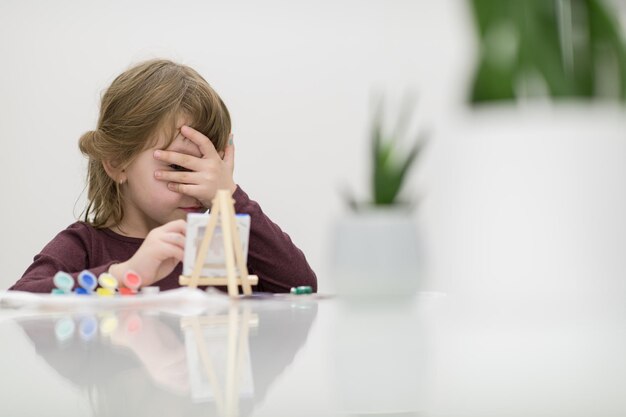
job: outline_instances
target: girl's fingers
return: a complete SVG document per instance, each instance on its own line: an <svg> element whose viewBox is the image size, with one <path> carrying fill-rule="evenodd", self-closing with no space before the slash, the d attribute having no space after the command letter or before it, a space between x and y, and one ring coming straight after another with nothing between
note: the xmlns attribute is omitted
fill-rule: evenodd
<svg viewBox="0 0 626 417"><path fill-rule="evenodd" d="M204 207L210 207L211 205L212 199L215 193L216 189L207 189L207 187L203 185L189 184L181 184L171 182L167 184L169 190L175 192L189 196L194 198ZM206 197L207 195L212 197L208 198Z"/></svg>
<svg viewBox="0 0 626 417"><path fill-rule="evenodd" d="M181 126L181 133L188 139L198 146L200 151L203 156L203 159L212 158L219 158L219 156L212 141L206 136L200 132L188 126Z"/></svg>
<svg viewBox="0 0 626 417"><path fill-rule="evenodd" d="M178 260L182 260L184 256L184 238L180 237L168 236L163 235L161 238L158 251L156 255L159 262L163 262L170 258L173 258Z"/></svg>
<svg viewBox="0 0 626 417"><path fill-rule="evenodd" d="M177 193L189 195L189 185L187 184L182 184L173 182L169 182L168 181L167 186L170 191L178 192Z"/></svg>
<svg viewBox="0 0 626 417"><path fill-rule="evenodd" d="M173 244L168 244L166 248L165 249L164 254L166 258L173 258L182 261L184 257L184 248L182 248Z"/></svg>
<svg viewBox="0 0 626 417"><path fill-rule="evenodd" d="M159 180L179 183L186 184L196 184L200 182L202 174L198 172L186 171L168 171L158 170L154 172L155 178Z"/></svg>
<svg viewBox="0 0 626 417"><path fill-rule="evenodd" d="M180 220L175 220L167 223L160 227L165 231L170 232L174 232L182 234L184 236L186 233L186 221L182 219L178 219Z"/></svg>
<svg viewBox="0 0 626 417"><path fill-rule="evenodd" d="M204 164L203 160L195 156L182 153L178 152L163 150L155 150L153 154L154 158L167 164L174 165L184 168L190 171L197 171L201 170Z"/></svg>
<svg viewBox="0 0 626 417"><path fill-rule="evenodd" d="M182 261L184 258L184 249L182 248L177 247L173 249L173 256L171 256L179 261Z"/></svg>
<svg viewBox="0 0 626 417"><path fill-rule="evenodd" d="M203 194L206 194L205 188L199 185L193 184L184 184L173 182L169 182L167 185L169 190L175 192L189 196L193 197L203 204L205 204L202 199Z"/></svg>
<svg viewBox="0 0 626 417"><path fill-rule="evenodd" d="M167 243L170 244L175 245L176 247L183 248L184 250L185 240L185 236L180 233L170 232L168 232L163 235L162 240Z"/></svg>
<svg viewBox="0 0 626 417"><path fill-rule="evenodd" d="M223 160L226 165L230 168L230 170L231 174L234 170L235 149L234 144L232 140L232 133L229 138L229 141L226 147L224 152L224 156Z"/></svg>

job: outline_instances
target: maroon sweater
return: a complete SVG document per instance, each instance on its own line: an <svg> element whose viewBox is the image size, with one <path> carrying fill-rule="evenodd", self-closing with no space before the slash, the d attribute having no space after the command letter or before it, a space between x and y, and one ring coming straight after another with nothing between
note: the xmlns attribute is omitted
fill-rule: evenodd
<svg viewBox="0 0 626 417"><path fill-rule="evenodd" d="M112 264L123 262L130 258L143 243L143 239L122 236L108 229L97 229L86 223L78 221L61 232L34 257L34 261L21 278L9 290L37 292L49 292L54 288L53 277L57 271L64 271L72 274L75 279L80 271L87 269L97 275L108 270ZM249 197L241 188L237 187L233 195L236 212L251 215L251 223L248 254L248 273L257 275L259 279L258 285L253 287L254 291L275 292L287 292L294 286L307 285L317 290L317 280L304 255L292 242L288 235L284 232L263 213L259 205ZM163 290L177 288L179 275L183 272L181 262L172 273L156 283Z"/></svg>

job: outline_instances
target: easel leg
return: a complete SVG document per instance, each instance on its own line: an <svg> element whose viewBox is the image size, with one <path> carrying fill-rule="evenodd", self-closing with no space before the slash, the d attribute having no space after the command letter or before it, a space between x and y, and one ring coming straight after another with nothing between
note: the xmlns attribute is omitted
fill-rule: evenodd
<svg viewBox="0 0 626 417"><path fill-rule="evenodd" d="M248 272L245 258L244 257L241 241L236 220L236 216L233 204L226 206L230 218L233 219L231 230L233 238L235 259L239 270L239 276L241 281L241 285L244 295L251 295L252 291L250 282L248 278Z"/></svg>
<svg viewBox="0 0 626 417"><path fill-rule="evenodd" d="M227 192L220 190L218 193L218 200L220 205L221 215L221 223L224 243L226 266L228 282L227 286L229 295L232 297L237 297L239 293L235 268L235 263L233 249L232 222L235 220L229 215L230 211L228 208L229 199L231 199Z"/></svg>

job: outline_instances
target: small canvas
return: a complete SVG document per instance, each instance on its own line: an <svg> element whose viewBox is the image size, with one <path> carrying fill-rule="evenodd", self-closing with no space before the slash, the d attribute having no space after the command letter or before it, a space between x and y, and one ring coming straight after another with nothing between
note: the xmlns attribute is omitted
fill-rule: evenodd
<svg viewBox="0 0 626 417"><path fill-rule="evenodd" d="M196 259L202 242L208 221L209 214L197 213L192 213L187 215L187 224L186 239L183 266L183 275L191 276L194 268ZM227 273L225 266L226 261L223 240L222 229L219 220L213 235L210 244L200 276L205 277L225 277ZM250 230L250 216L246 214L237 214L235 217L244 256L244 260L247 260L249 236ZM236 274L240 273L239 268L236 266Z"/></svg>

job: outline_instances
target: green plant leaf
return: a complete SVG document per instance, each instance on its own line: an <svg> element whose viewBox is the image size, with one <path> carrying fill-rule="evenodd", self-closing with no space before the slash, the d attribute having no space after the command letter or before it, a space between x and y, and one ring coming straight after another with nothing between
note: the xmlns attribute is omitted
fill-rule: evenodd
<svg viewBox="0 0 626 417"><path fill-rule="evenodd" d="M475 103L497 100L508 100L540 94L556 98L591 98L611 95L606 86L607 81L615 80L620 84L615 86L614 92L622 100L626 100L626 46L620 24L606 0L469 0L472 7L479 40L480 52L470 91L470 102Z"/></svg>
<svg viewBox="0 0 626 417"><path fill-rule="evenodd" d="M423 143L413 143L407 156L400 155L400 140L407 130L410 124L414 103L413 96L407 95L404 100L391 135L386 135L384 127L384 116L383 101L380 97L376 102L370 125L370 156L372 165L371 174L371 201L364 204L359 204L351 193L345 189L341 194L350 208L354 210L358 210L363 207L374 205L389 205L396 204L399 193L410 169L418 158ZM422 138L418 136L416 140L421 142Z"/></svg>
<svg viewBox="0 0 626 417"><path fill-rule="evenodd" d="M426 140L422 137L418 137L413 145L412 149L410 150L408 155L404 161L401 165L398 173L399 177L399 181L397 182L403 183L407 174L420 154L423 148Z"/></svg>

